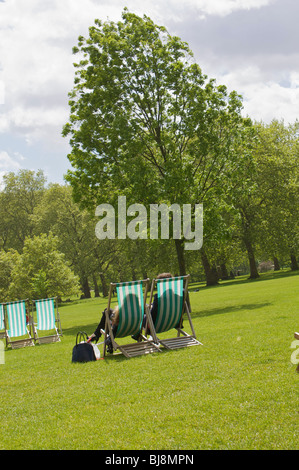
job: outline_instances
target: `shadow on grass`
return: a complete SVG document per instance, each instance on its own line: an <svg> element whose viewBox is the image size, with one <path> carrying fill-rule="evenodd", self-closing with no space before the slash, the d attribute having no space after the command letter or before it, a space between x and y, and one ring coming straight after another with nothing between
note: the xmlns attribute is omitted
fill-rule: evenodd
<svg viewBox="0 0 299 470"><path fill-rule="evenodd" d="M107 353L104 359L105 359L105 361L121 362L131 360L137 361L142 359L145 356L156 354L157 355L161 355L161 353L166 354L164 353L172 352L165 349L161 349L161 352L156 352L143 355L142 354L140 355L134 356L130 358L125 357L122 353L118 351L111 354Z"/></svg>
<svg viewBox="0 0 299 470"><path fill-rule="evenodd" d="M250 310L254 311L258 309L266 307L271 305L270 301L263 303L258 303L235 305L231 305L221 308L216 307L216 308L201 310L203 311L192 311L192 318L197 318L206 317L214 315L219 315L229 313L235 313L239 311L245 310L250 311ZM89 335L93 333L97 327L97 323L85 324L78 325L63 329L63 336L71 336L76 338L77 333L81 331L85 332ZM185 315L184 317L184 321L188 321Z"/></svg>
<svg viewBox="0 0 299 470"><path fill-rule="evenodd" d="M266 307L272 305L269 301L264 303L259 303L236 305L227 306L222 308L216 308L200 311L202 312L192 312L192 318L209 317L207 316L229 313L235 313L239 311L246 310L255 310Z"/></svg>
<svg viewBox="0 0 299 470"><path fill-rule="evenodd" d="M286 271L282 270L280 271L270 271L266 273L260 273L260 277L256 279L252 279L247 276L249 275L243 275L239 277L238 276L233 279L227 280L220 280L218 284L211 286L207 286L205 282L201 281L202 282L194 282L189 284L189 292L197 292L204 288L205 289L212 289L224 287L233 285L248 284L282 278L288 277L299 276L299 271L294 271L290 270Z"/></svg>
<svg viewBox="0 0 299 470"><path fill-rule="evenodd" d="M77 333L80 332L86 332L88 336L92 334L95 330L98 324L96 323L91 323L93 324L84 325L84 324L73 326L69 328L63 328L63 335L66 336L72 336L76 337Z"/></svg>

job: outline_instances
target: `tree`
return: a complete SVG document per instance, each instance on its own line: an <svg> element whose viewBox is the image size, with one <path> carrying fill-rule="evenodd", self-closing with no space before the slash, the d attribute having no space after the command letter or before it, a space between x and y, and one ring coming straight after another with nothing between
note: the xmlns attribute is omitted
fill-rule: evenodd
<svg viewBox="0 0 299 470"><path fill-rule="evenodd" d="M296 259L295 255L298 248L298 164L298 123L286 126L283 121L274 120L268 125L261 123L254 123L254 132L245 144L244 149L251 147L252 158L248 160L248 164L239 171L238 178L234 183L234 189L230 194L230 202L238 211L240 217L235 217L235 227L239 234L240 239L247 252L250 266L250 278L259 278L256 259L256 250L260 248L260 252L274 260L282 254L288 252L292 261L292 268L296 267Z"/></svg>
<svg viewBox="0 0 299 470"><path fill-rule="evenodd" d="M69 122L64 126L63 135L70 136L71 153L68 157L73 167L68 173L67 179L73 187L76 200L83 206L93 210L101 202L115 203L119 194L127 195L128 202L139 202L145 205L158 203L197 204L210 200L211 191L216 187L224 189L227 173L237 169L239 156L236 143L244 124L240 115L241 104L240 97L234 92L228 94L225 86L216 86L215 80L208 80L194 60L188 45L177 37L169 35L164 27L156 26L148 16L141 18L125 10L122 15L123 21L117 22L95 20L95 25L89 29L89 38L79 37L78 45L73 52L81 55L83 59L76 63L75 84L69 100L71 113ZM184 238L175 240L180 273L185 274Z"/></svg>
<svg viewBox="0 0 299 470"><path fill-rule="evenodd" d="M47 297L73 295L78 295L80 291L78 279L71 270L66 261L64 254L58 251L58 238L51 235L41 234L43 235L25 239L23 252L18 258L11 272L11 281L9 289L9 295L11 299L18 298L25 298L35 299Z"/></svg>
<svg viewBox="0 0 299 470"><path fill-rule="evenodd" d="M39 202L44 192L45 178L42 171L35 172L28 170L21 170L16 174L11 172L3 176L4 188L0 195L0 243L3 249L13 248L21 252L26 237L32 236L33 232L33 228L32 215L36 206Z"/></svg>
<svg viewBox="0 0 299 470"><path fill-rule="evenodd" d="M13 250L8 250L7 252L1 249L0 254L0 302L4 302L9 300L9 289L12 277L12 272L17 262L20 255L17 251Z"/></svg>
<svg viewBox="0 0 299 470"><path fill-rule="evenodd" d="M299 193L298 189L299 181L299 141L298 137L299 123L285 125L284 121L273 120L270 124L256 123L258 138L255 150L255 158L259 166L258 177L260 192L262 197L260 206L258 223L259 229L259 242L264 254L277 263L278 259L290 258L292 270L298 269L297 256L299 244L299 227L298 223L299 215Z"/></svg>
<svg viewBox="0 0 299 470"><path fill-rule="evenodd" d="M233 219L231 223L231 229L233 230L232 237L234 239L238 238L242 247L247 253L250 271L250 278L254 279L259 277L254 248L257 234L256 225L256 218L261 202L261 195L258 178L258 163L253 157L256 132L252 124L247 127L242 139L240 140L238 150L243 156L242 163L239 167L237 172L231 174L230 181L230 191L226 194L225 199L226 205L231 208L231 215Z"/></svg>

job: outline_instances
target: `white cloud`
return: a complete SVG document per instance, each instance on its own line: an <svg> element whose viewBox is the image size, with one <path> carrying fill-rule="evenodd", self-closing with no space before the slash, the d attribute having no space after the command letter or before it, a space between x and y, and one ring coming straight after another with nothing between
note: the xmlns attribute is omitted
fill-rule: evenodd
<svg viewBox="0 0 299 470"><path fill-rule="evenodd" d="M1 190L3 176L8 172L11 171L15 172L19 170L21 167L19 160L24 160L23 156L17 153L14 154L13 157L9 155L6 151L0 151L0 188Z"/></svg>
<svg viewBox="0 0 299 470"><path fill-rule="evenodd" d="M73 57L70 50L76 43L79 34L87 35L89 27L97 17L104 19L108 17L113 20L119 19L126 4L130 10L140 14L146 13L160 18L166 26L168 15L178 13L185 8L194 8L200 13L226 15L238 9L256 8L269 4L272 0L169 0L166 4L148 0L145 5L136 0L79 0L47 0L42 2L38 0L11 0L0 5L0 70L2 67L2 83L5 88L5 106L0 119L0 132L14 129L19 132L56 124L56 128L63 125L65 118L62 108L67 108L68 94L73 85Z"/></svg>
<svg viewBox="0 0 299 470"><path fill-rule="evenodd" d="M5 102L5 84L3 80L0 80L0 105L4 104Z"/></svg>
<svg viewBox="0 0 299 470"><path fill-rule="evenodd" d="M286 120L288 122L292 123L298 118L299 100L299 88L287 88L275 83L256 83L248 87L244 96L244 110L247 115L256 120L262 120L265 122L270 122L273 118Z"/></svg>
<svg viewBox="0 0 299 470"><path fill-rule="evenodd" d="M6 151L0 151L0 170L2 171L6 171L10 169L12 167L15 169L20 169L21 167L19 163L16 159L11 157ZM17 157L19 159L23 159L23 157L19 154L17 154L13 157Z"/></svg>
<svg viewBox="0 0 299 470"><path fill-rule="evenodd" d="M269 122L274 119L283 119L287 122L293 122L298 118L299 100L299 73L295 72L289 75L288 86L269 80L265 80L265 75L262 69L257 66L249 66L244 68L236 69L229 73L223 75L218 78L219 83L223 83L227 86L229 90L235 90L243 96L243 103L244 107L243 114L248 116L257 121L262 120L265 122Z"/></svg>
<svg viewBox="0 0 299 470"><path fill-rule="evenodd" d="M93 0L50 0L41 2L40 0L11 0L6 3L0 3L0 64L1 76L0 101L5 89L5 106L0 109L0 133L7 132L14 132L18 135L23 135L27 143L43 139L62 141L61 130L68 117L68 92L72 89L74 76L72 48L77 43L77 39L80 34L88 36L88 27L93 24L95 18L118 20L121 16L121 12L127 3L132 7L137 6L137 1L123 1L117 2Z"/></svg>
<svg viewBox="0 0 299 470"><path fill-rule="evenodd" d="M201 17L208 15L214 15L225 16L230 14L235 11L242 10L248 10L262 7L271 4L274 0L182 0L184 1L177 0L169 1L168 4L170 6L180 7L182 11L187 8L191 8L201 14Z"/></svg>

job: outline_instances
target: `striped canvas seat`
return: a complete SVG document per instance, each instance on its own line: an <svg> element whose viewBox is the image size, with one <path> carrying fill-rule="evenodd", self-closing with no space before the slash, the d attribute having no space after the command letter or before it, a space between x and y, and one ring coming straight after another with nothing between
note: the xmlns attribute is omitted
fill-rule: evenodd
<svg viewBox="0 0 299 470"><path fill-rule="evenodd" d="M144 304L142 283L138 282L131 282L133 283L116 284L116 288L119 310L119 323L116 336L119 337L124 337L137 334L141 331L144 313Z"/></svg>
<svg viewBox="0 0 299 470"><path fill-rule="evenodd" d="M111 339L114 350L118 350L128 358L139 355L159 351L159 348L151 341L141 334L142 326L146 304L146 298L149 280L144 280L120 283L111 283L109 292L108 305L106 312L106 325L105 330L104 353L104 357L106 353L106 341L108 333ZM109 315L112 293L115 288L116 288L119 311L119 321L116 334L114 335L109 319ZM140 341L124 345L116 341L116 338L122 338L140 334Z"/></svg>
<svg viewBox="0 0 299 470"><path fill-rule="evenodd" d="M46 299L34 300L36 310L37 320L37 324L35 328L35 333L36 339L40 344L43 343L55 342L60 341L60 337L62 333L61 328L60 320L58 310L55 312L55 302L56 298L50 298ZM54 329L54 334L49 335L45 336L39 336L38 331L50 331ZM60 334L58 330L57 325L59 326Z"/></svg>
<svg viewBox="0 0 299 470"><path fill-rule="evenodd" d="M152 304L155 286L157 289L157 314L154 323L154 327L156 335L174 329L178 330L176 338L157 338L158 342L167 349L177 349L183 347L202 344L196 338L187 300L188 296L188 284L190 275L177 277L161 279L154 279L152 283L150 299L150 305ZM189 334L182 330L183 316L185 312L187 315L192 334Z"/></svg>
<svg viewBox="0 0 299 470"><path fill-rule="evenodd" d="M9 328L6 332L7 332L7 345L11 345L12 348L16 348L23 347L29 345L34 345L33 339L31 336L29 328L32 326L30 316L28 319L28 323L27 325L26 310L26 303L25 299L20 301L12 302L6 304L7 317ZM25 337L24 336L28 338L17 340L12 340L11 338Z"/></svg>
<svg viewBox="0 0 299 470"><path fill-rule="evenodd" d="M182 315L183 299L184 295L183 290L183 278L169 278L165 279L161 279L157 281L158 309L159 314L156 319L155 326L156 333L164 332L176 327L179 323Z"/></svg>
<svg viewBox="0 0 299 470"><path fill-rule="evenodd" d="M39 330L50 330L55 328L55 312L54 299L46 299L42 300L36 300L35 303L37 315L37 321L38 319L37 328Z"/></svg>

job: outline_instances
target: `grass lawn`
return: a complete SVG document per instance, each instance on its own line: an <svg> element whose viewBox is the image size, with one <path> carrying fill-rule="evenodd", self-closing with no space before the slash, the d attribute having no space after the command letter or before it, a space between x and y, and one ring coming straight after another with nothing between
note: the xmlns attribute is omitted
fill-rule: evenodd
<svg viewBox="0 0 299 470"><path fill-rule="evenodd" d="M247 281L241 278L210 288L192 285L190 294L194 327L199 339L204 345L127 359L119 355L109 356L104 360L86 364L71 364L71 357L77 331L84 330L91 335L100 318L100 313L106 305L106 299L93 299L67 304L59 308L64 336L61 342L5 351L5 364L0 365L1 396L0 405L1 420L0 449L91 449L132 450L261 449L299 449L299 376L291 359L294 332L299 330L299 275L288 273L264 275L257 281Z"/></svg>

